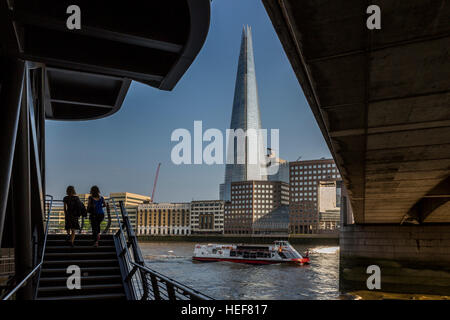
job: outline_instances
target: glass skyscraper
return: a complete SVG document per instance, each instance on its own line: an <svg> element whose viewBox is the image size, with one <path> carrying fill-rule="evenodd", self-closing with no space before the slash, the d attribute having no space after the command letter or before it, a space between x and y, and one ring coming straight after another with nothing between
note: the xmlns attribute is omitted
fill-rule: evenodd
<svg viewBox="0 0 450 320"><path fill-rule="evenodd" d="M261 129L261 122L257 88L251 31L251 27L245 26L242 35L241 44L235 88L232 115L230 129L235 130L242 129L246 134L254 130L255 134L252 139L249 134L240 144L238 138L229 139L227 150L227 162L225 172L225 183L220 185L220 200L231 201L231 182L253 180L267 180L267 174L264 138L259 130ZM242 154L239 162L238 153L239 150L243 150ZM234 152L233 156L230 155L230 150Z"/></svg>

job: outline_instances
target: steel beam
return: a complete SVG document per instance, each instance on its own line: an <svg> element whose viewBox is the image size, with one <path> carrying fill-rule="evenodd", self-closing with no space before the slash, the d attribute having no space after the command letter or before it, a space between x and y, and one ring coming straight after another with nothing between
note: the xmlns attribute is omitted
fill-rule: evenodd
<svg viewBox="0 0 450 320"><path fill-rule="evenodd" d="M45 124L42 112L44 108L40 96L41 86L39 80L40 76L38 67L33 70L31 70L26 82L27 88L27 95L29 112L30 166L31 209L32 213L31 219L33 232L39 240L43 235L44 231L45 207L45 194L43 186L43 180L42 169L43 163L40 156L42 149L41 142L42 128ZM33 257L37 257L36 252Z"/></svg>
<svg viewBox="0 0 450 320"><path fill-rule="evenodd" d="M22 92L23 91L25 63L21 60L15 60L13 61L7 61L3 70L5 76L2 80L0 90L0 105L2 112L0 119L0 150L2 157L0 164L0 247L2 239L5 218L13 163L19 117Z"/></svg>
<svg viewBox="0 0 450 320"><path fill-rule="evenodd" d="M111 40L137 46L155 49L169 52L178 53L183 49L183 45L167 41L163 41L115 31L108 30L83 24L83 28L77 31L78 34L104 39ZM14 20L17 22L33 26L43 27L51 30L55 30L63 32L67 32L67 28L63 20L59 19L52 19L50 18L42 19L42 17L35 14L31 14L20 12L14 12Z"/></svg>
<svg viewBox="0 0 450 320"><path fill-rule="evenodd" d="M24 279L33 268L33 261L31 217L31 193L30 170L30 136L28 95L23 93L21 103L19 124L17 134L17 143L15 152L13 184L14 218L15 260L16 279ZM33 299L33 289L31 281L30 281L18 291L16 298L19 300L29 300ZM31 90L28 86L24 85L24 90ZM26 70L26 77L28 76Z"/></svg>

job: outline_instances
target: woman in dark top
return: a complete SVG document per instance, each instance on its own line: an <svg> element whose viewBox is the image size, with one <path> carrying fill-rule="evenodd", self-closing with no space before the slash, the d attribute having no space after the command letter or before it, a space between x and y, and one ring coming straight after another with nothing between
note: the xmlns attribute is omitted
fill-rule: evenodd
<svg viewBox="0 0 450 320"><path fill-rule="evenodd" d="M100 194L100 189L96 186L92 186L90 191L90 195L88 201L88 211L90 214L89 218L91 223L92 231L93 238L95 247L98 247L100 238L100 225L104 218L104 212L103 208L107 206L106 205L104 199Z"/></svg>
<svg viewBox="0 0 450 320"><path fill-rule="evenodd" d="M78 220L79 217L78 212L78 203L80 200L76 194L75 190L73 186L68 186L66 190L67 197L66 195L63 200L64 205L65 223L65 229L68 235L68 240L70 240L71 246L74 246L75 235L75 231L81 229Z"/></svg>

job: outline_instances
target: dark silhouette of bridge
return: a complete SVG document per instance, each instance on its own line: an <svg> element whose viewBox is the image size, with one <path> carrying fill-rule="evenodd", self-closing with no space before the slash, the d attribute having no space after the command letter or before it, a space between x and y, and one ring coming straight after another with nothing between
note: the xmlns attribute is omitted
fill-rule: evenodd
<svg viewBox="0 0 450 320"><path fill-rule="evenodd" d="M348 193L355 224L345 225L350 220L344 211L344 225L341 234L341 260L340 277L342 290L366 289L367 265L380 264L383 280L382 287L385 291L450 294L450 36L450 3L446 1L362 1L356 0L328 1L262 0L339 170ZM365 23L370 16L366 12L369 5L378 5L381 10L381 29L370 30Z"/></svg>
<svg viewBox="0 0 450 320"><path fill-rule="evenodd" d="M126 3L109 1L76 1L81 10L81 29L69 30L66 25L67 9L72 3L68 1L54 0L33 1L17 0L13 1L0 1L0 132L0 239L2 248L14 248L15 264L15 284L21 285L15 294L17 299L34 299L43 260L42 254L46 239L45 220L45 120L85 120L102 118L119 111L132 79L162 90L171 90L187 70L202 47L209 29L210 0L154 1L130 1ZM129 263L134 264L128 273L140 273L141 280L171 282L144 269L135 256ZM52 246L48 247L47 259L61 257L67 252L55 245L58 241L51 236ZM40 284L50 281L59 286L58 273L53 269L55 276L49 281L46 273ZM176 298L177 286L171 285L167 294L169 298ZM89 252L79 252L80 257L89 257ZM114 255L114 251L109 251L104 256ZM125 275L130 280L134 275Z"/></svg>

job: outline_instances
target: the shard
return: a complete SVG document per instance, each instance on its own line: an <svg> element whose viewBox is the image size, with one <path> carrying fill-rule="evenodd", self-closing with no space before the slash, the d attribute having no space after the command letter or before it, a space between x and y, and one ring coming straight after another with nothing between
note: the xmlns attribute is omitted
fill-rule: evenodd
<svg viewBox="0 0 450 320"><path fill-rule="evenodd" d="M257 134L256 139L246 138L243 149L245 153L241 159L243 158L243 162L237 159L239 141L236 139L229 139L227 151L227 159L230 159L230 150L234 151L234 159L233 163L227 162L225 172L225 182L220 185L220 200L231 201L231 183L236 181L257 180L267 180L267 176L265 162L265 142L263 136L260 131L261 127L260 109L259 107L253 50L251 31L251 27L247 26L243 29L236 81L230 129L233 130L241 129L245 132L249 132L254 129ZM257 141L257 145L250 146L250 141ZM253 159L257 159L256 163Z"/></svg>

